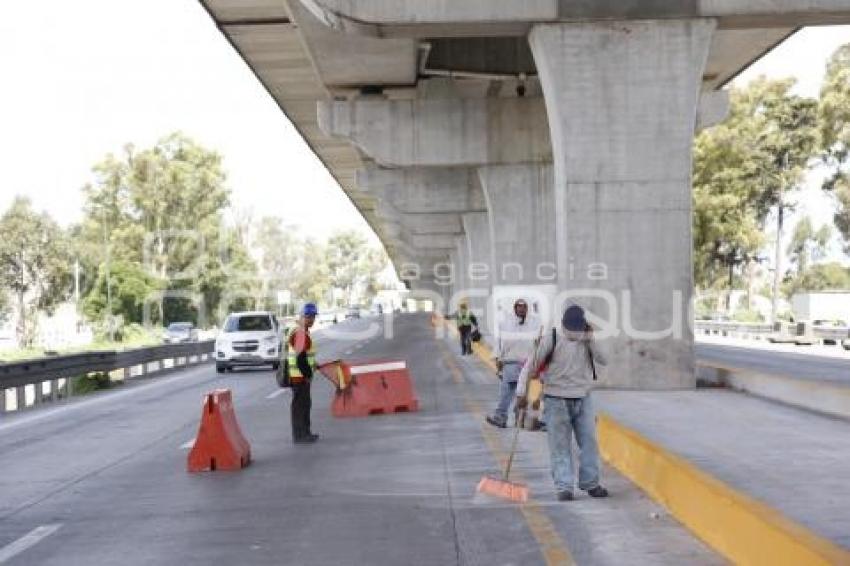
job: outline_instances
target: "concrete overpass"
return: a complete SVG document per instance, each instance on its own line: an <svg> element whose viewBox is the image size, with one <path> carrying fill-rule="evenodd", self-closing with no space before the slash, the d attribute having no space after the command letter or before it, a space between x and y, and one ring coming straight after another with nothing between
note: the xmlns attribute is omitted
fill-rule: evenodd
<svg viewBox="0 0 850 566"><path fill-rule="evenodd" d="M695 130L723 119L727 104L722 86L801 26L850 22L848 0L524 0L458 1L428 0L201 0L220 30L235 47L383 241L400 275L412 288L452 310L463 296L493 321L487 298L524 294L546 312L571 299L586 305L609 335L614 358L608 382L629 387L656 389L694 386L693 341L689 310L692 286L691 203L691 145Z"/></svg>

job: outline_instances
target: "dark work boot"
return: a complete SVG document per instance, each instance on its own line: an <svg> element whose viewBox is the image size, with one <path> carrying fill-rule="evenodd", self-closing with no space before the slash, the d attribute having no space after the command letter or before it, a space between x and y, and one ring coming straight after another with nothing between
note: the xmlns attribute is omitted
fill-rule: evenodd
<svg viewBox="0 0 850 566"><path fill-rule="evenodd" d="M572 501L574 498L573 492L570 490L566 490L562 491L559 491L556 496L558 501Z"/></svg>
<svg viewBox="0 0 850 566"><path fill-rule="evenodd" d="M489 424L495 427L502 428L506 428L506 423L503 421L501 421L490 415L485 416L485 421Z"/></svg>
<svg viewBox="0 0 850 566"><path fill-rule="evenodd" d="M588 490L586 490L588 495L594 498L604 498L609 496L609 492L605 488L600 485L598 485Z"/></svg>

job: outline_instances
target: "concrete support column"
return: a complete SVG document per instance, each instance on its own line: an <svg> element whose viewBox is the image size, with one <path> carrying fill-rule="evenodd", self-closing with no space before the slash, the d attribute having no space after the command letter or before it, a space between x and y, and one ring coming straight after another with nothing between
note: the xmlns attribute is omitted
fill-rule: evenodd
<svg viewBox="0 0 850 566"><path fill-rule="evenodd" d="M484 166L478 169L480 182L485 196L491 239L492 293L498 312L510 312L513 302L520 297L525 298L536 312L548 320L550 306L557 291L557 270L555 248L555 210L552 166L541 164Z"/></svg>
<svg viewBox="0 0 850 566"><path fill-rule="evenodd" d="M662 389L695 386L693 340L688 307L692 292L691 153L702 75L716 22L706 19L536 25L530 35L530 42L543 87L553 146L555 174L556 237L560 287L584 295L575 300L606 321L604 325L614 336L608 343L613 359L606 373L608 383L629 387Z"/></svg>
<svg viewBox="0 0 850 566"><path fill-rule="evenodd" d="M469 271L468 249L466 235L455 237L455 243L456 265L457 269L454 275L455 282L453 302L449 304L449 313L453 312L458 308L456 302L468 297L468 292L470 288L470 284L468 275Z"/></svg>
<svg viewBox="0 0 850 566"><path fill-rule="evenodd" d="M487 213L465 213L462 218L465 234L467 253L467 276L469 284L469 305L478 319L479 324L482 334L492 334L492 330L489 326L487 317L488 299L491 293L492 275L492 261L490 231Z"/></svg>

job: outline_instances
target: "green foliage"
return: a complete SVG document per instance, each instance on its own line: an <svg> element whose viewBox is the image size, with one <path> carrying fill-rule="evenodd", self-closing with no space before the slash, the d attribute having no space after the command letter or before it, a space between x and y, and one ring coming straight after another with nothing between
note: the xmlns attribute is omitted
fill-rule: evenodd
<svg viewBox="0 0 850 566"><path fill-rule="evenodd" d="M37 213L32 208L30 200L24 197L17 197L0 220L0 293L7 289L14 297L11 302L17 316L18 323L16 330L19 344L25 347L30 346L35 338L37 315L39 311L49 312L68 295L70 280L69 246L65 235L59 226L45 213Z"/></svg>
<svg viewBox="0 0 850 566"><path fill-rule="evenodd" d="M4 324L8 320L10 315L12 311L12 308L8 293L0 286L0 325Z"/></svg>
<svg viewBox="0 0 850 566"><path fill-rule="evenodd" d="M257 270L246 249L246 244L223 228L223 213L229 204L229 190L225 188L225 177L218 154L204 148L186 136L176 133L163 138L153 147L139 150L128 144L121 156L109 155L94 167L95 182L85 187L85 217L81 225L75 229L80 241L77 245L88 271L108 261L135 266L133 296L124 310L127 321L142 322L137 298L143 290L159 289L162 295L151 314L154 321L193 320L217 311L230 296L240 293L244 280L256 276Z"/></svg>
<svg viewBox="0 0 850 566"><path fill-rule="evenodd" d="M346 304L351 303L351 294L353 286L357 281L361 266L367 249L365 238L357 232L351 231L342 231L334 234L328 241L326 249L326 260L330 276L330 282L332 286L342 289L346 292Z"/></svg>
<svg viewBox="0 0 850 566"><path fill-rule="evenodd" d="M819 109L820 137L824 160L831 169L831 175L824 181L824 188L835 196L836 211L834 218L835 224L845 241L845 251L850 255L850 42L836 50L828 62L824 81L821 88Z"/></svg>
<svg viewBox="0 0 850 566"><path fill-rule="evenodd" d="M297 272L293 286L293 296L302 302L324 302L323 300L328 294L332 286L329 266L326 261L327 254L325 244L308 239L302 242L303 258L302 268Z"/></svg>
<svg viewBox="0 0 850 566"><path fill-rule="evenodd" d="M783 285L784 294L789 297L798 292L805 291L836 290L843 290L850 289L850 268L843 267L840 263L833 262L813 265L800 275L790 279Z"/></svg>
<svg viewBox="0 0 850 566"><path fill-rule="evenodd" d="M764 318L758 311L747 309L737 309L732 317L734 321L738 322L747 323L759 323L764 322Z"/></svg>
<svg viewBox="0 0 850 566"><path fill-rule="evenodd" d="M808 216L804 216L798 222L792 235L791 241L786 251L792 262L796 265L798 276L806 272L808 267L811 263L824 257L826 253L826 247L831 236L831 230L828 225L824 225L816 231L813 226L811 220Z"/></svg>
<svg viewBox="0 0 850 566"><path fill-rule="evenodd" d="M83 313L91 320L103 320L108 313L122 317L124 321L133 322L142 322L144 305L162 289L162 283L147 272L140 265L123 260L111 264L109 268L109 280L111 296L111 310L107 308L107 272L105 264L100 265L98 276L94 285L83 304Z"/></svg>
<svg viewBox="0 0 850 566"><path fill-rule="evenodd" d="M96 372L78 376L72 378L72 389L75 396L88 394L97 391L111 388L113 384L107 372Z"/></svg>
<svg viewBox="0 0 850 566"><path fill-rule="evenodd" d="M702 131L695 141L693 181L694 215L694 258L695 282L701 288L720 288L728 278L729 271L759 260L759 253L765 244L764 227L768 215L779 204L780 192L795 191L816 148L816 101L790 94L793 80L769 80L762 78L753 82L745 89L733 89L730 94L730 114L727 120L715 127Z"/></svg>

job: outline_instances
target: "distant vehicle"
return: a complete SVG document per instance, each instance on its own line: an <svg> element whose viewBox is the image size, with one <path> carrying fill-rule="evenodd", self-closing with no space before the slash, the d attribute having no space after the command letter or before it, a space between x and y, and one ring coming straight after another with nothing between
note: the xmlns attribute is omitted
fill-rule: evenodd
<svg viewBox="0 0 850 566"><path fill-rule="evenodd" d="M813 326L831 327L835 327L842 328L848 326L846 321L835 319L829 320L817 319L813 321Z"/></svg>
<svg viewBox="0 0 850 566"><path fill-rule="evenodd" d="M361 316L359 307L349 307L348 311L346 313L345 318L346 320L351 319L359 319Z"/></svg>
<svg viewBox="0 0 850 566"><path fill-rule="evenodd" d="M275 315L264 311L230 313L215 343L216 357L216 369L218 373L230 371L235 367L258 366L269 365L276 370L280 363L283 331Z"/></svg>
<svg viewBox="0 0 850 566"><path fill-rule="evenodd" d="M198 342L198 331L191 322L173 322L167 327L163 335L163 343L168 344L190 342Z"/></svg>

